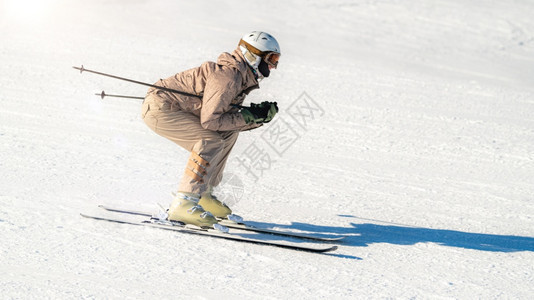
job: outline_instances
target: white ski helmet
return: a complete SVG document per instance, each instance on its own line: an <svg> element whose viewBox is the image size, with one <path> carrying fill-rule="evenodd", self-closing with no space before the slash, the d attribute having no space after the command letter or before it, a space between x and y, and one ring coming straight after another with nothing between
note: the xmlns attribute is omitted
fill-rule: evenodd
<svg viewBox="0 0 534 300"><path fill-rule="evenodd" d="M280 47L276 39L271 35L265 32L258 31L254 31L243 36L239 43L239 47L249 65L255 70L259 78L268 77L270 73L269 66L272 68L277 68L278 60L281 54Z"/></svg>

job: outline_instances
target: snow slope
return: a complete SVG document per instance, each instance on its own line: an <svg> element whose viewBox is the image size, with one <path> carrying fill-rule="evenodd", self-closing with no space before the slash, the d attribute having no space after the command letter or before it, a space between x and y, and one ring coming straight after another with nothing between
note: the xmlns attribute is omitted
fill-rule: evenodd
<svg viewBox="0 0 534 300"><path fill-rule="evenodd" d="M279 299L420 298L502 298L531 299L534 295L534 4L530 1L393 1L360 0L356 1L128 1L4 0L0 9L0 171L0 292L3 298L195 298ZM246 101L278 101L281 110L276 123L241 135L227 168L230 179L219 192L238 191L228 199L235 211L262 226L349 237L332 255L318 255L81 219L79 212L97 213L97 204L156 210L157 204L168 205L189 154L154 134L141 122L139 100L100 99L92 94L100 92L144 96L146 87L89 74L81 74L70 67L78 65L151 83L217 57L220 52L233 50L242 34L257 29L269 31L279 39L283 53L280 66ZM246 164L254 155L253 149L262 154L261 167L247 171ZM268 240L284 239L267 235Z"/></svg>

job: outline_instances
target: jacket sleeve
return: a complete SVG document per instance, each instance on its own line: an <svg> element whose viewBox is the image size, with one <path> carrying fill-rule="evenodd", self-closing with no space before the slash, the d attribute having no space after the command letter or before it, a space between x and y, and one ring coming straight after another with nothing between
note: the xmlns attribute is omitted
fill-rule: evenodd
<svg viewBox="0 0 534 300"><path fill-rule="evenodd" d="M260 127L264 125L263 123L253 123L246 125L243 127L237 129L237 130L242 132L243 131L247 131L255 129Z"/></svg>
<svg viewBox="0 0 534 300"><path fill-rule="evenodd" d="M232 100L236 97L240 91L241 83L241 79L238 73L231 69L226 70L219 70L210 75L205 86L200 117L201 124L203 128L215 131L226 131L239 130L247 125L241 113L237 112L231 112L232 108L231 104Z"/></svg>

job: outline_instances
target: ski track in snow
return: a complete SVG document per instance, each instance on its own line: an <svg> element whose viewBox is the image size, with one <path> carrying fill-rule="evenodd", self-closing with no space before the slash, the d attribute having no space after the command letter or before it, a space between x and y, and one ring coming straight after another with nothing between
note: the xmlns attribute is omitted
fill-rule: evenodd
<svg viewBox="0 0 534 300"><path fill-rule="evenodd" d="M0 101L0 232L4 241L0 247L0 292L4 298L224 298L250 299L457 298L500 298L529 299L534 295L534 74L534 4L524 1L340 1L271 1L242 5L234 2L118 1L6 0L0 15ZM269 31L279 39L283 52L280 67L246 101L278 101L281 110L277 120L297 132L298 138L278 156L265 140L273 126L242 133L226 168L243 189L232 209L260 226L314 233L325 236L348 235L336 252L320 255L84 219L78 213L99 213L98 204L153 210L170 203L188 153L149 131L139 117L140 100L99 99L94 93L145 95L145 87L72 70L71 66L80 66L151 83L215 58L223 51L232 51L243 33L257 29ZM256 182L238 162L252 144L271 154L271 163ZM320 109L300 128L292 108L304 91ZM292 240L284 237L262 236L269 240Z"/></svg>

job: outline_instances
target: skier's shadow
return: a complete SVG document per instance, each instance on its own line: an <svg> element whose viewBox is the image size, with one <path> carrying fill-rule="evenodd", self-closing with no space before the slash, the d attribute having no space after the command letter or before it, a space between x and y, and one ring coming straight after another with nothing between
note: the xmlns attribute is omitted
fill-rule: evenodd
<svg viewBox="0 0 534 300"><path fill-rule="evenodd" d="M507 253L512 252L529 251L534 252L534 237L526 237L520 236L474 233L442 229L434 229L410 226L344 215L340 215L340 217L357 219L363 221L362 223L352 223L347 227L326 226L295 222L289 225L257 222L250 222L251 225L264 228L273 228L293 230L297 230L323 237L347 236L338 244L345 246L360 247L366 247L372 244L381 243L385 243L399 245L413 245L419 243L435 243L443 246L460 248L483 251L498 252L503 252ZM360 259L357 257L346 255L336 255L342 257L347 258Z"/></svg>

